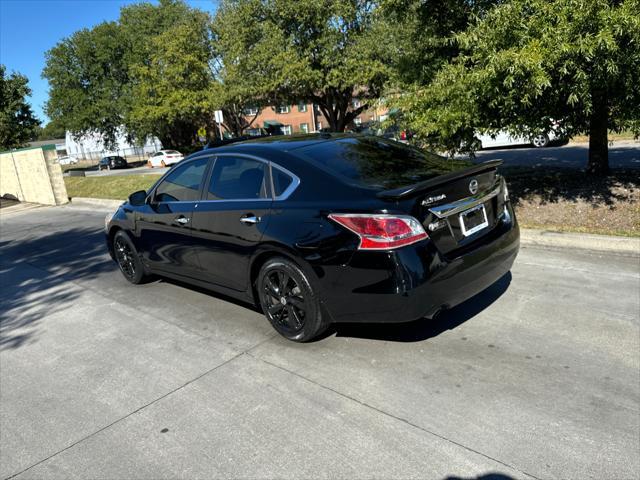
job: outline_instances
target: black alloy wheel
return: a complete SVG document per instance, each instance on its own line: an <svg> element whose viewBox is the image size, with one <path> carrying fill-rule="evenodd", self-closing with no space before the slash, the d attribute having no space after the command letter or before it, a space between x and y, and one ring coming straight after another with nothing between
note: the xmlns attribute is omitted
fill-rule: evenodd
<svg viewBox="0 0 640 480"><path fill-rule="evenodd" d="M125 232L119 230L114 237L113 242L113 252L119 267L124 277L132 283L137 284L142 283L145 278L144 268L137 252L133 244Z"/></svg>
<svg viewBox="0 0 640 480"><path fill-rule="evenodd" d="M261 270L258 279L258 291L261 307L267 318L275 329L287 339L302 342L310 340L315 337L325 329L327 325L323 318L319 302L307 278L300 268L292 262L283 258L275 258L267 261Z"/></svg>

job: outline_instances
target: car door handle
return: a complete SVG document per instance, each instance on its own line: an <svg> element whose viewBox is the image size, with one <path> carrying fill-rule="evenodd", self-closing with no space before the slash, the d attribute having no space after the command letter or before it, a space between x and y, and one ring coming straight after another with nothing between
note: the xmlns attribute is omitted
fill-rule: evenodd
<svg viewBox="0 0 640 480"><path fill-rule="evenodd" d="M248 214L240 218L240 222L241 222L247 225L258 224L261 220L261 218L259 217L254 216L250 214Z"/></svg>
<svg viewBox="0 0 640 480"><path fill-rule="evenodd" d="M173 221L182 225L186 225L190 220L189 218L182 216L180 216Z"/></svg>

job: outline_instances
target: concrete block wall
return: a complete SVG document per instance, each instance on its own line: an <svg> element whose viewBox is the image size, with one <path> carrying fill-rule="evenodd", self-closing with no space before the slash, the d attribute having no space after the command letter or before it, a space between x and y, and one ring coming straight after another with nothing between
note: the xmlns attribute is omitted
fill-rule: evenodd
<svg viewBox="0 0 640 480"><path fill-rule="evenodd" d="M0 195L11 195L24 202L40 203L46 205L59 205L69 202L60 166L58 162L54 145L41 147L29 148L0 153Z"/></svg>
<svg viewBox="0 0 640 480"><path fill-rule="evenodd" d="M49 177L50 182L55 199L56 205L64 204L69 202L69 200L63 176L61 167L59 163L57 153L55 149L44 149L43 153Z"/></svg>

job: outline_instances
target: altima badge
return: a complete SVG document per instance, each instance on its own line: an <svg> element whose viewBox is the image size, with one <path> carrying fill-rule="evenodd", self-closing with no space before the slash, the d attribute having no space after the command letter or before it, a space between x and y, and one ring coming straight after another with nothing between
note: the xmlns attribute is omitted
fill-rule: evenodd
<svg viewBox="0 0 640 480"><path fill-rule="evenodd" d="M478 192L478 181L475 179L473 179L469 184L469 190L472 195Z"/></svg>
<svg viewBox="0 0 640 480"><path fill-rule="evenodd" d="M429 197L425 199L421 202L422 206L428 206L436 202L447 198L445 194L441 194L433 197Z"/></svg>

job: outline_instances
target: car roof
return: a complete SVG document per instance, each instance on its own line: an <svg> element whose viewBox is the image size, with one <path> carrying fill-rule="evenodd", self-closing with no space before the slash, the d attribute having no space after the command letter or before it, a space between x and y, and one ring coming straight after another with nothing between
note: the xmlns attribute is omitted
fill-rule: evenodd
<svg viewBox="0 0 640 480"><path fill-rule="evenodd" d="M353 135L345 134L340 134L317 133L313 134L283 135L259 137L259 138L247 140L229 145L229 148L239 148L255 146L259 146L281 151L289 151L334 140Z"/></svg>
<svg viewBox="0 0 640 480"><path fill-rule="evenodd" d="M359 134L329 133L317 133L313 134L283 135L259 137L255 139L243 140L238 142L207 148L195 154L196 155L218 153L241 153L270 156L268 155L279 152L292 152L296 150L319 145L326 143L348 138L359 139L365 139L367 136Z"/></svg>

